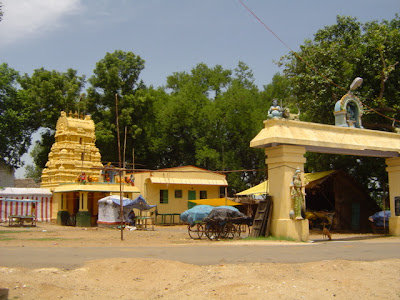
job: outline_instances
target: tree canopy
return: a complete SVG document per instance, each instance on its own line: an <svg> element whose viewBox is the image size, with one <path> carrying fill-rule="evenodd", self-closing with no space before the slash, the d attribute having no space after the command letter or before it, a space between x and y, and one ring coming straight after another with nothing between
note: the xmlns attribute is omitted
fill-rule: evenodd
<svg viewBox="0 0 400 300"><path fill-rule="evenodd" d="M1 1L0 3L0 23L2 20L3 14L3 10L2 9L3 5Z"/></svg>
<svg viewBox="0 0 400 300"><path fill-rule="evenodd" d="M284 67L284 75L289 79L293 94L298 100L302 113L302 120L330 124L334 124L333 108L336 102L349 90L349 86L355 77L363 77L364 83L355 93L363 103L365 111L363 118L363 127L370 129L389 131L393 131L393 119L400 120L400 92L398 88L400 80L400 69L398 65L398 60L400 56L400 20L398 14L394 19L390 21L359 23L356 18L337 16L337 23L317 31L313 40L306 40L298 52L293 52L282 58L281 63ZM337 169L341 168L347 170L368 188L383 187L387 181L384 160L379 158L328 155L307 153L307 171L318 171L332 168Z"/></svg>
<svg viewBox="0 0 400 300"><path fill-rule="evenodd" d="M374 21L363 24L351 17L337 16L337 23L320 30L314 35L314 40L308 40L300 47L300 51L291 53L284 57L281 61L285 68L284 73L291 81L294 94L297 98L304 114L303 119L309 121L333 124L334 118L332 111L335 103L349 90L349 86L355 77L362 77L364 82L361 88L355 92L364 104L367 111L363 119L364 127L372 129L385 130L392 130L392 117L400 119L399 101L400 93L397 87L400 76L400 69L397 65L400 52L400 20L398 14L392 21Z"/></svg>
<svg viewBox="0 0 400 300"><path fill-rule="evenodd" d="M0 65L0 159L8 165L14 168L21 166L21 156L26 153L30 145L31 140L31 136L35 129L33 124L35 117L32 113L32 107L31 103L28 99L26 91L18 89L19 73L15 70L9 67L4 63Z"/></svg>
<svg viewBox="0 0 400 300"><path fill-rule="evenodd" d="M86 109L92 116L92 118L96 124L96 132L97 144L104 160L114 162L118 161L116 119L116 97L118 97L118 106L120 118L120 125L123 133L125 127L129 130L128 135L135 138L142 130L138 125L139 121L142 117L140 107L144 105L139 101L144 99L136 97L136 92L145 87L142 81L139 81L140 72L144 69L145 60L131 52L125 52L118 50L112 53L107 53L96 65L93 76L89 80L90 86L88 89L88 96L86 102Z"/></svg>
<svg viewBox="0 0 400 300"><path fill-rule="evenodd" d="M38 69L30 76L26 74L22 76L4 63L0 68L0 131L2 139L0 147L1 159L10 165L16 167L21 165L20 158L27 150L32 132L43 126L42 139L35 148L35 168L29 168L31 176L36 176L47 160L47 155L54 140L54 129L61 110L91 114L96 126L96 142L105 163L118 161L116 119L116 99L118 99L118 110L121 146L126 137L126 162L132 162L131 150L135 149L135 168L157 169L191 164L211 170L227 171L231 189L242 190L247 183L256 184L265 178L264 154L262 150L249 148L249 143L262 127L268 109L273 97L294 112L299 108L301 112L301 120L306 121L334 124L333 108L335 104L348 90L351 83L355 77L363 77L364 83L355 93L362 101L366 110L363 119L363 127L376 130L393 131L393 120L400 121L400 73L398 62L400 55L400 20L398 14L393 20L362 23L351 17L337 16L337 23L318 30L312 39L304 41L298 52L292 52L283 57L279 63L284 69L282 74L275 74L271 82L265 85L261 92L254 84L253 73L244 62L239 62L235 69L225 69L221 65L209 66L201 62L188 71L175 72L166 78L166 87L147 87L140 77L146 62L136 54L119 50L106 54L96 65L88 82L73 69L63 72ZM308 153L306 171L319 171L342 168L348 171L366 186L382 188L387 180L383 159Z"/></svg>

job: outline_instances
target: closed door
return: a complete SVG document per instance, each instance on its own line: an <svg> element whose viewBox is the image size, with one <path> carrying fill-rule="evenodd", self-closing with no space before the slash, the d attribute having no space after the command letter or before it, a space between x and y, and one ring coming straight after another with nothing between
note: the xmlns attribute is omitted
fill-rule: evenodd
<svg viewBox="0 0 400 300"><path fill-rule="evenodd" d="M196 200L196 191L188 191L188 200ZM196 204L192 202L188 201L188 209L189 209L195 206Z"/></svg>

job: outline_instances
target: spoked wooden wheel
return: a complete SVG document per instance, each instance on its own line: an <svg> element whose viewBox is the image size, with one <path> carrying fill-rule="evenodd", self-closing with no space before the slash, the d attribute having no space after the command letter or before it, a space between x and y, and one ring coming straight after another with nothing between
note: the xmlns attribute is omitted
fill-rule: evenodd
<svg viewBox="0 0 400 300"><path fill-rule="evenodd" d="M246 233L248 228L248 225L244 224L236 224L236 230L237 230L236 232L239 238L241 235L241 233Z"/></svg>
<svg viewBox="0 0 400 300"><path fill-rule="evenodd" d="M208 239L213 240L218 240L220 237L220 227L215 224L214 224L209 223L204 226L204 232Z"/></svg>
<svg viewBox="0 0 400 300"><path fill-rule="evenodd" d="M233 239L235 236L236 232L236 228L235 224L231 223L232 222L228 222L223 225L222 230L220 236L222 238L229 238Z"/></svg>
<svg viewBox="0 0 400 300"><path fill-rule="evenodd" d="M188 232L189 236L193 239L201 239L201 236L202 238L204 232L204 228L203 228L202 224L198 223L199 224L195 224L192 228L189 224L188 227Z"/></svg>

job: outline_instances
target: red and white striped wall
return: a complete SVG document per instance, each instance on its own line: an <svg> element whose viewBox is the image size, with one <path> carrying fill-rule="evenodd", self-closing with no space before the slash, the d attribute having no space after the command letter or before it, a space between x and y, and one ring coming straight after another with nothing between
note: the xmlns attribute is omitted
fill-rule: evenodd
<svg viewBox="0 0 400 300"><path fill-rule="evenodd" d="M6 188L0 191L0 222L7 222L9 215L32 215L32 204L35 203L35 214L38 222L50 222L52 218L52 194L48 189L34 188Z"/></svg>

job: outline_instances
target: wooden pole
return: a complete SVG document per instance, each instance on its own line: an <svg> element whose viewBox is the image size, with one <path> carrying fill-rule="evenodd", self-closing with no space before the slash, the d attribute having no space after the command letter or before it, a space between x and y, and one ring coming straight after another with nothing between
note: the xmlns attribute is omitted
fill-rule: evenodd
<svg viewBox="0 0 400 300"><path fill-rule="evenodd" d="M135 167L135 151L133 147L132 149L132 168L134 171Z"/></svg>
<svg viewBox="0 0 400 300"><path fill-rule="evenodd" d="M123 229L124 225L123 214L123 206L122 187L122 178L121 173L122 169L121 164L121 154L120 143L119 124L118 105L118 94L115 94L116 102L116 115L117 135L118 147L119 167L120 190L120 215L121 221L120 228L121 236L121 240L123 240Z"/></svg>
<svg viewBox="0 0 400 300"><path fill-rule="evenodd" d="M127 126L125 126L124 144L123 157L123 170L124 168L123 176L125 180L126 172L126 150L127 134Z"/></svg>
<svg viewBox="0 0 400 300"><path fill-rule="evenodd" d="M225 188L225 206L227 206L227 194L228 196L227 189L227 185Z"/></svg>

